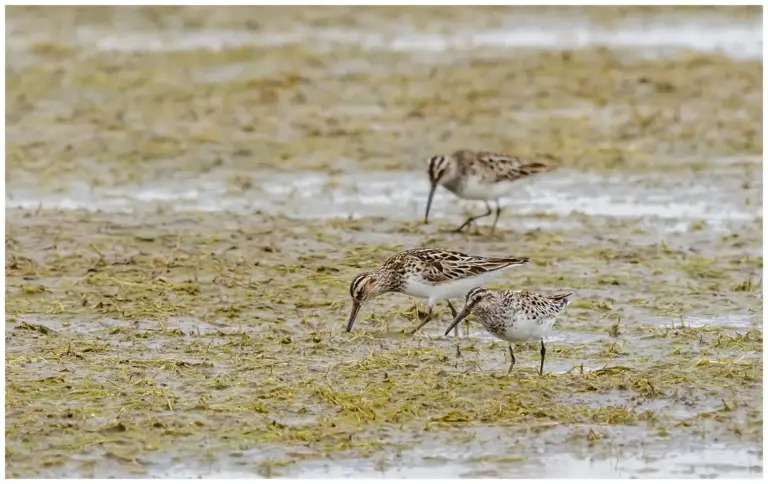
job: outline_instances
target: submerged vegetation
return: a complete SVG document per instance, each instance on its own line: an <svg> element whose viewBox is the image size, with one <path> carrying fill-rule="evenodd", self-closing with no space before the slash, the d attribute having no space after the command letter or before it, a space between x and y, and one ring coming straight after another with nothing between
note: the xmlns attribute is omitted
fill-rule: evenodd
<svg viewBox="0 0 768 484"><path fill-rule="evenodd" d="M762 219L684 222L684 228L653 227L640 217L505 213L540 230L501 228L495 236L450 234L454 220L424 225L394 213L392 218L299 219L286 214L176 211L171 204L136 205L109 212L15 207L11 197L6 210L6 472L9 477L212 475L322 475L323 462L347 459L371 473L461 457L466 475L508 475L546 457L530 450L544 447L594 458L618 452L637 456L680 445L737 444L758 453L762 439ZM7 181L12 188L33 186L46 193L66 192L79 183L105 189L160 179L187 179L191 190L214 175L227 179L229 193L267 197L255 183L275 172L328 171L328 190L336 188L333 176L345 171L422 170L423 154L465 146L555 157L572 170L616 174L680 175L705 184L730 183L759 204L762 84L760 62L696 52L649 58L606 47L546 52L531 49L458 51L426 63L410 52L376 49L376 63L362 45L335 44L332 57L320 44L248 45L222 49L132 50L127 39L119 49L102 37L99 49L73 41L103 32L117 8L63 9L11 8L7 81ZM449 321L445 306L417 337L407 334L424 308L404 296L382 296L365 306L352 333L343 333L352 277L408 246L445 246L482 254L508 253L532 258L531 263L512 270L492 286L576 293L549 342L544 377L536 375L537 345L520 345L514 372L506 376L506 351L471 319L461 330L461 357L457 359L453 337L441 336ZM227 28L273 34L248 10L126 9L125 22L151 38L168 22L180 32ZM371 10L272 9L275 25L286 29L298 21L321 25L330 18L350 28L366 28ZM445 22L493 23L494 13L442 8L413 14L429 28L436 11ZM25 41L30 25L55 37ZM605 9L604 22L620 21L614 9ZM737 9L731 15L750 17L752 10ZM654 8L639 15L662 15Z"/></svg>
<svg viewBox="0 0 768 484"><path fill-rule="evenodd" d="M671 438L686 439L691 432L713 432L721 439L761 441L762 330L689 325L681 314L645 324L643 314L665 313L676 300L701 313L723 310L689 288L701 283L672 259L638 254L646 271L676 274L676 278L648 276L644 284L607 285L575 277L583 265L601 264L602 250L573 246L554 271L522 266L499 285L572 289L586 298L575 302L558 331L564 337L548 344L547 375L536 376L536 345L523 345L514 373L506 377L503 344L483 335L475 323L462 332L462 358L456 358L452 337L439 336L447 323L447 310L418 337L403 334L415 324L414 302L395 295L374 300L353 333L343 333L348 281L362 267L371 267L397 248L348 244L331 251L324 243L347 232L315 222L294 223L257 217L194 215L195 223L181 227L166 215L147 215L139 237L131 216L41 210L37 213L10 211L8 236L7 433L10 472L23 476L76 466L72 473L104 475L95 459L107 454L123 472L145 472L164 462L192 458L202 444L214 462L231 461L254 472L279 474L294 462L332 457L366 458L418 446L423 432L439 432L441 441L467 438L456 429L468 426L507 426L544 436L560 426L581 434L593 446L627 426ZM760 311L760 291L730 293L733 314L745 307ZM519 253L547 252L555 258L564 247L523 241L515 243ZM717 258L705 263L724 282L734 277L731 260ZM282 458L280 465L258 458L265 443ZM600 272L619 273L633 262L613 261ZM756 259L737 273L758 277L761 263ZM472 238L447 236L441 243L464 243ZM647 296L645 303L631 303L639 287ZM268 223L270 234L251 237ZM376 230L392 230L383 223Z"/></svg>

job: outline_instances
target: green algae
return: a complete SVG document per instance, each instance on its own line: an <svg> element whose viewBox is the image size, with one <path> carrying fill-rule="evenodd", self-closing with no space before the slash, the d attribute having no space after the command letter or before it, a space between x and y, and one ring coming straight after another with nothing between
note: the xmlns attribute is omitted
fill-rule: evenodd
<svg viewBox="0 0 768 484"><path fill-rule="evenodd" d="M144 475L179 461L228 462L267 477L288 474L306 462L328 459L364 459L385 467L388 457L434 439L466 446L481 425L544 442L563 428L597 452L620 431L649 431L658 440L719 439L753 443L762 441L762 285L762 218L718 238L705 221L692 222L689 232L653 238L638 218L595 218L576 212L566 219L548 213L526 216L554 227L539 231L501 230L495 235L450 235L451 223L389 220L382 217L299 221L285 216L157 212L134 215L49 210L6 210L6 473L11 477ZM93 52L65 40L34 42L28 64L11 64L7 77L8 124L6 162L9 185L34 173L36 183L55 191L71 180L107 187L164 178L180 168L195 176L230 168L229 191L248 192L262 170L322 170L330 174L325 191L339 185L332 175L348 171L415 170L425 154L470 146L552 158L571 169L611 173L683 173L708 181L719 176L711 157L760 155L761 62L704 53L646 60L603 48L556 52L516 48L514 60L498 62L499 51L465 61L419 67L406 53L378 52L377 64L410 68L326 74L337 67L327 54L302 45L163 52ZM470 252L523 254L533 260L489 286L571 291L578 295L557 327L565 339L549 342L544 377L536 375L537 345L518 345L518 364L509 376L506 345L486 338L471 317L462 327L461 358L456 358L453 338L440 336L450 314L442 304L422 335L408 336L424 306L402 297L384 296L366 305L352 334L342 332L351 279L411 245L456 247ZM329 21L360 28L366 16L347 9L265 9L213 15L207 9L129 8L119 15L138 25L182 25L186 28L257 28L265 11L275 26ZM116 9L65 9L57 16L42 8L13 7L10 21L36 21L40 31L70 33L79 24L108 25ZM754 311L754 328L686 324L687 314L740 315ZM484 455L479 462L514 465L530 458L522 445L510 443L509 455ZM430 8L413 15L459 21L476 10ZM606 23L618 22L628 9L586 9L582 14ZM370 54L356 45L336 48L335 59L359 61ZM255 69L244 76L222 76L218 70L235 62ZM754 184L760 165L743 162L742 184ZM396 236L397 242L364 243L366 231ZM713 13L751 18L755 9L746 7ZM333 111L334 106L387 106L358 112ZM375 11L397 19L398 8ZM653 16L659 11L643 7L636 14Z"/></svg>
<svg viewBox="0 0 768 484"><path fill-rule="evenodd" d="M556 52L517 48L513 64L476 58L458 70L452 63L384 72L325 75L335 67L325 52L297 44L152 52L114 52L77 55L77 47L64 37L61 42L35 45L47 60L8 73L8 111L21 117L10 124L7 154L9 182L34 166L43 178L77 179L87 173L92 184L103 185L154 179L168 170L167 160L177 159L200 173L222 165L272 170L279 159L283 170L346 171L352 141L359 170L409 170L429 153L471 146L535 156L554 157L565 166L581 169L624 172L653 169L684 171L707 168L700 155L762 154L762 138L754 123L760 118L762 76L759 61L737 60L710 53L693 53L677 58L646 59L603 48ZM214 82L193 81L232 63L254 66L254 74L216 78ZM377 63L384 65L413 64L408 52L378 51ZM53 100L68 104L53 115L24 115L37 103ZM356 45L337 45L333 55L340 59L365 59L369 53ZM74 147L66 125L104 132L104 138L79 136ZM67 32L75 28L74 19L43 17L56 31ZM319 106L388 106L384 109L327 112ZM475 128L447 132L442 120L451 118ZM12 8L12 18L26 20L32 11ZM445 133L446 140L425 141L425 132ZM99 159L104 170L87 170L91 159ZM392 156L393 139L408 156ZM166 18L162 11L149 9L141 14ZM145 121L151 118L160 128L147 131ZM372 130L369 126L398 126L398 130ZM669 163L681 153L694 159ZM285 15L271 9L274 23ZM601 15L612 17L616 12L600 8ZM82 94L97 91L98 102ZM453 86L451 97L439 86ZM290 99L292 110L278 109ZM188 10L178 10L176 15L191 16ZM459 15L464 9L448 9ZM88 25L101 25L93 18Z"/></svg>
<svg viewBox="0 0 768 484"><path fill-rule="evenodd" d="M332 228L318 222L279 223L262 239L243 235L264 225L260 217L241 218L239 231L227 231L215 215L197 214L197 226L178 229L172 242L148 221L142 237L102 234L86 230L108 215L40 211L33 226L21 211L9 212L9 237L20 242L8 251L7 298L8 321L6 371L8 461L15 475L34 475L30 451L52 469L61 468L67 456L106 453L126 472L149 472L154 453L173 448L181 457L204 441L219 440L222 453L272 444L288 449L299 444L323 455L368 458L389 449L415 445L398 434L405 429L429 429L449 436L459 428L479 424L543 430L566 426L651 426L671 435L703 419L723 426L718 432L743 439L759 439L762 333L757 330L734 330L718 326L691 327L677 317L662 326L632 323L640 314L629 301L637 288L609 285L614 303L589 298L569 309L561 325L564 334L577 329L602 343L549 342L545 377L536 375L537 345L519 345L516 370L507 377L505 344L468 340L462 330L464 357L456 359L452 337L442 337L439 321L428 325L424 336L393 335L413 327L417 306L394 296L374 300L351 335L341 332L348 301L347 284L357 272L376 265L400 246L341 246L331 261L320 261L317 248L290 255L277 248L310 232L327 233L345 225L339 219ZM603 249L570 246L571 260L578 254L578 265L560 260L557 273L541 272L535 264L524 266L494 286L560 287L587 261L605 260ZM677 298L691 298L689 285L707 274L681 270L675 279L647 276L648 310ZM707 403L703 412L682 419L661 409L643 410L643 402L661 401L672 409L692 399ZM635 250L646 269L675 270L676 261ZM272 475L301 462L301 458L267 460L255 472ZM759 294L736 290L728 295L747 305L760 306ZM731 260L719 258L695 263L727 273ZM624 404L599 405L578 395L615 396ZM617 318L595 318L595 314L623 312L618 336L608 335ZM589 279L573 280L576 292L607 287ZM515 245L520 254L547 250L535 241ZM69 247L51 248L50 232L70 240ZM715 410L740 394L737 413ZM22 290L38 277L46 291ZM566 237L548 252L568 251ZM20 262L34 253L35 270ZM761 260L755 258L750 269L758 273ZM108 216L112 224L121 225L121 216ZM46 449L35 445L40 438L50 443ZM437 314L447 323L447 308ZM476 322L468 328L477 336Z"/></svg>

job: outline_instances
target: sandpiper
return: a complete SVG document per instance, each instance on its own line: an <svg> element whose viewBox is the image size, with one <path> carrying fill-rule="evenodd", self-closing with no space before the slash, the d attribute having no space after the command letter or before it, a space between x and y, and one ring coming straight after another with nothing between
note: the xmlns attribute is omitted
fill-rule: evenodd
<svg viewBox="0 0 768 484"><path fill-rule="evenodd" d="M458 315L448 299L455 297L460 297L470 288L493 279L504 269L526 263L530 260L525 257L487 257L471 255L452 250L432 248L406 250L391 256L377 269L371 272L364 272L355 277L350 286L350 295L352 299L352 308L347 323L346 332L351 331L357 315L363 303L379 295L390 292L396 292L428 300L428 315L412 333L416 332L431 320L434 303L446 300L453 315ZM458 337L458 327L455 333Z"/></svg>
<svg viewBox="0 0 768 484"><path fill-rule="evenodd" d="M492 291L482 287L474 287L466 295L465 306L446 331L446 335L461 321L470 314L476 315L485 329L494 336L508 342L511 361L508 373L512 371L516 361L511 343L536 339L541 339L541 362L538 374L542 375L546 351L543 338L552 328L558 315L565 309L570 302L567 298L573 293L546 296L526 291L516 291L510 290Z"/></svg>
<svg viewBox="0 0 768 484"><path fill-rule="evenodd" d="M440 155L429 157L428 173L431 186L426 209L424 224L428 223L428 218L434 194L438 185L441 185L462 199L485 201L487 213L469 218L454 231L461 232L475 220L492 215L492 210L489 201L495 201L496 205L494 222L490 234L494 233L501 211L499 198L510 193L514 187L513 183L518 179L554 169L556 165L537 161L529 161L518 157L484 151L458 150L447 156Z"/></svg>

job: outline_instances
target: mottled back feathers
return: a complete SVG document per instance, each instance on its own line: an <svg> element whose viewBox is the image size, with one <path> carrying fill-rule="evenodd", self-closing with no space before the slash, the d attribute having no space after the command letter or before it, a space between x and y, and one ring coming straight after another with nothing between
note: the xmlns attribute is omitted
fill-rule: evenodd
<svg viewBox="0 0 768 484"><path fill-rule="evenodd" d="M568 298L572 293L549 296L539 294L528 291L520 291L504 290L497 293L497 298L501 305L513 310L518 313L524 314L531 319L543 318L559 314L569 303Z"/></svg>
<svg viewBox="0 0 768 484"><path fill-rule="evenodd" d="M388 259L381 268L398 268L398 272L405 273L419 272L423 279L429 283L438 284L495 271L514 265L519 265L527 263L529 259L522 257L508 257L502 258L475 256L456 251L444 249L414 249L404 251Z"/></svg>
<svg viewBox="0 0 768 484"><path fill-rule="evenodd" d="M467 150L457 150L452 156L459 166L459 172L480 177L490 183L504 181L513 181L528 176L553 170L555 165L537 161L533 161L500 153L486 152L479 152Z"/></svg>

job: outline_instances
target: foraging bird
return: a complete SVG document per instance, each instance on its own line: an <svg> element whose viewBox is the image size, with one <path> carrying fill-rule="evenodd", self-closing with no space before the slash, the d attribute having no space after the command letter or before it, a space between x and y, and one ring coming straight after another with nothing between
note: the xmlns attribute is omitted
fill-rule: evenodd
<svg viewBox="0 0 768 484"><path fill-rule="evenodd" d="M379 295L390 292L396 292L428 300L428 315L412 333L415 333L431 320L433 305L437 302L463 295L467 289L491 280L500 274L503 269L527 263L530 259L523 257L487 257L471 255L452 250L432 248L406 250L394 255L388 259L377 269L371 272L364 272L355 277L350 286L350 294L352 301L352 308L347 323L347 332L351 331L357 315L363 303ZM456 317L456 311L448 300L452 314Z"/></svg>
<svg viewBox="0 0 768 484"><path fill-rule="evenodd" d="M526 291L515 291L511 290L493 291L480 287L475 287L466 294L465 306L446 331L445 336L460 322L470 314L476 315L485 329L494 336L508 342L511 361L508 373L512 371L516 361L511 342L527 341L533 339L541 339L541 360L539 374L543 374L543 368L546 351L543 338L552 328L558 315L565 309L570 302L567 298L573 293L546 296Z"/></svg>
<svg viewBox="0 0 768 484"><path fill-rule="evenodd" d="M441 155L429 157L428 174L431 186L428 198L424 222L428 224L428 218L434 194L438 185L441 185L460 198L468 200L484 200L488 212L468 219L454 231L459 232L476 220L491 215L492 211L488 201L496 201L495 217L491 232L494 233L501 211L499 199L512 191L516 180L539 173L553 170L555 165L542 162L525 160L521 158L498 153L483 151L459 150L448 156Z"/></svg>

